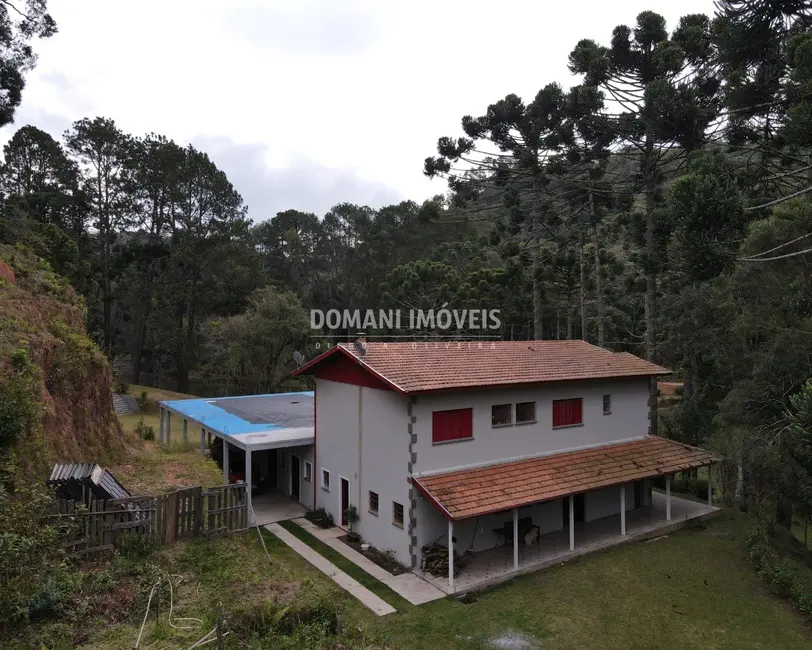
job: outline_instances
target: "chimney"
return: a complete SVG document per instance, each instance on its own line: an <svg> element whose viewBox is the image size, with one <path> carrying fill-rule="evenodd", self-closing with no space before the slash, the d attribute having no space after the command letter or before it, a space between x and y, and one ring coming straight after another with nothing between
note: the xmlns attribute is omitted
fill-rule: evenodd
<svg viewBox="0 0 812 650"><path fill-rule="evenodd" d="M358 331L356 337L356 341L360 342L361 343L366 343L367 341L367 337L365 332L361 331Z"/></svg>

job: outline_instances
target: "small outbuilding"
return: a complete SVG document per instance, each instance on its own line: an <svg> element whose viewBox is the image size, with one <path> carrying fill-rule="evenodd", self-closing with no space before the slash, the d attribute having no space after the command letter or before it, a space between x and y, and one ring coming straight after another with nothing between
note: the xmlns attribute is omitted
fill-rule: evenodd
<svg viewBox="0 0 812 650"><path fill-rule="evenodd" d="M304 514L304 505L313 505L314 395L312 391L301 392L199 399L171 400L160 402L159 440L163 444L171 443L173 415L180 419L182 439L188 440L189 421L200 427L200 452L204 454L208 445L212 457L222 469L224 483L245 482L250 485L249 502L255 524L260 525Z"/></svg>

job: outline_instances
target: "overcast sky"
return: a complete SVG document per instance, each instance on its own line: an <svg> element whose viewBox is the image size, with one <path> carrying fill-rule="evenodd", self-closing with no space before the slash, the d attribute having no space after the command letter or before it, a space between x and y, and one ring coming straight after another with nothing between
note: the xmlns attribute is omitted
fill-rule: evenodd
<svg viewBox="0 0 812 650"><path fill-rule="evenodd" d="M338 202L346 201L378 207L408 198L419 201L446 190L442 180L429 181L422 174L423 159L434 153L438 136L460 134L460 118L466 114L481 114L487 105L512 92L529 100L546 83L556 81L569 88L575 81L566 68L568 54L581 37L608 43L614 25L633 22L638 13L647 8L663 13L672 29L681 14L713 11L712 0L581 0L574 2L531 0L411 0L407 2L364 0L48 0L49 9L59 26L59 34L35 45L40 64L29 76L15 124L0 133L3 144L18 126L31 123L58 137L76 119L100 115L113 118L121 128L135 135L155 132L206 151L243 195L253 219L263 220L289 207L322 214Z"/></svg>

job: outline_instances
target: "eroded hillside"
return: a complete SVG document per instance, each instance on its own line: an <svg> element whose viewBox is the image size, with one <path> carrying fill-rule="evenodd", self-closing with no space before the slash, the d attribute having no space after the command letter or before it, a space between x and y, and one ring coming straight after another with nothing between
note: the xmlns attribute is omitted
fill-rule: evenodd
<svg viewBox="0 0 812 650"><path fill-rule="evenodd" d="M124 435L112 409L110 371L106 359L86 334L84 301L61 276L54 273L46 262L22 248L0 245L0 268L7 267L0 277L0 448L15 450L19 466L41 473L56 459L101 461L123 449Z"/></svg>

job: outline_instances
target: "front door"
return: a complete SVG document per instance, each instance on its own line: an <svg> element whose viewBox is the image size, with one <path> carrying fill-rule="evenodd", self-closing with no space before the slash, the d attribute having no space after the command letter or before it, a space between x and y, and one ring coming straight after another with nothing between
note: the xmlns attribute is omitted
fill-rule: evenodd
<svg viewBox="0 0 812 650"><path fill-rule="evenodd" d="M300 460L296 455L291 455L290 458L291 480L291 496L298 502L300 499Z"/></svg>
<svg viewBox="0 0 812 650"><path fill-rule="evenodd" d="M341 515L341 525L344 526L348 525L346 511L349 504L349 482L346 478L341 478L341 501L340 505Z"/></svg>

